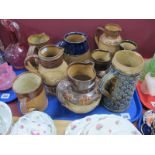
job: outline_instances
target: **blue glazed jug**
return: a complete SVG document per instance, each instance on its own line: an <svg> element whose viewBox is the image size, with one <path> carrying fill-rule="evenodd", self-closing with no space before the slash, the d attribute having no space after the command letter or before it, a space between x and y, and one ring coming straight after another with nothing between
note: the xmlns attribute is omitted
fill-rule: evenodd
<svg viewBox="0 0 155 155"><path fill-rule="evenodd" d="M66 34L65 35L63 40L58 42L57 45L64 48L65 49L64 53L64 57L68 64L69 63L77 61L84 61L88 59L90 59L89 46L87 39L87 35L85 33L79 32L70 32Z"/></svg>

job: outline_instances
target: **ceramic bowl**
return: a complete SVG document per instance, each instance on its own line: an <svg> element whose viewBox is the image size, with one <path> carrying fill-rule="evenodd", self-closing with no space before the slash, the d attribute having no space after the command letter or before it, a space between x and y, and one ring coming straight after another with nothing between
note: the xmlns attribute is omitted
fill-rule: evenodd
<svg viewBox="0 0 155 155"><path fill-rule="evenodd" d="M7 104L3 102L0 101L0 135L5 135L9 133L12 123L12 114L11 110Z"/></svg>
<svg viewBox="0 0 155 155"><path fill-rule="evenodd" d="M11 135L55 135L56 133L56 129L53 121L46 113L37 111L33 111L25 115L18 120L14 125L11 131Z"/></svg>

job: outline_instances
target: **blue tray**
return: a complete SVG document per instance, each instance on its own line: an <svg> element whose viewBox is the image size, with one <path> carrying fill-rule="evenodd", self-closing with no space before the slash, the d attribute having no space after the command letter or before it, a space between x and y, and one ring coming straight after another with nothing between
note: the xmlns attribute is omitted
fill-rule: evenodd
<svg viewBox="0 0 155 155"><path fill-rule="evenodd" d="M14 101L17 97L15 93L12 89L7 89L9 90L1 91L0 92L0 101L7 103ZM18 70L14 69L14 70L16 74L17 75L18 75L26 71L26 69L22 69Z"/></svg>
<svg viewBox="0 0 155 155"><path fill-rule="evenodd" d="M17 76L18 75L22 73L28 71L25 69L18 69L20 70L14 69L14 70Z"/></svg>
<svg viewBox="0 0 155 155"><path fill-rule="evenodd" d="M61 107L61 103L58 101L57 97L53 96L48 96L48 106L46 110L43 112L45 112L49 115L54 119L65 120L74 120L82 118L88 115L97 114L114 114L127 118L132 122L138 120L141 115L142 111L142 106L140 101L136 90L135 90L130 106L128 110L122 113L113 113L109 111L102 106L99 106L97 107L92 111L88 113L84 114L77 114L73 112L69 111L69 110L62 106ZM20 112L19 104L18 102L18 108Z"/></svg>

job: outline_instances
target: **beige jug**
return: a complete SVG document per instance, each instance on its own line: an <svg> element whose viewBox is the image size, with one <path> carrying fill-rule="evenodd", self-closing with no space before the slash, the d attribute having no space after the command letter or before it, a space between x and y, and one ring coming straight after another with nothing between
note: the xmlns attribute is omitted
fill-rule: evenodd
<svg viewBox="0 0 155 155"><path fill-rule="evenodd" d="M63 59L64 48L58 47L54 45L47 45L39 49L38 55L32 55L28 56L25 60L25 68L26 68L30 71L35 73L39 73L43 79L44 84L48 94L53 95L55 95L56 91L56 87L59 82L67 77L67 67L68 67L66 63Z"/></svg>
<svg viewBox="0 0 155 155"><path fill-rule="evenodd" d="M120 37L120 32L122 31L122 27L121 29L120 25L116 24L107 24L103 27L97 27L96 33L95 36L95 41L99 49L103 49L102 50L111 52L113 54L117 51L119 50L119 44L121 43L122 39L121 35ZM102 35L101 33L102 31Z"/></svg>

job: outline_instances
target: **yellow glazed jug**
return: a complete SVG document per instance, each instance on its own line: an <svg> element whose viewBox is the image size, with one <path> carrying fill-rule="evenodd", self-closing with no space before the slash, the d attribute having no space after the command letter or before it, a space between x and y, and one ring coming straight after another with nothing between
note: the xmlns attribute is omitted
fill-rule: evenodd
<svg viewBox="0 0 155 155"><path fill-rule="evenodd" d="M47 34L43 33L39 34L33 34L29 36L27 40L29 45L29 47L28 51L27 56L29 55L38 54L39 48L43 47L43 46L47 45L50 40L50 38Z"/></svg>

